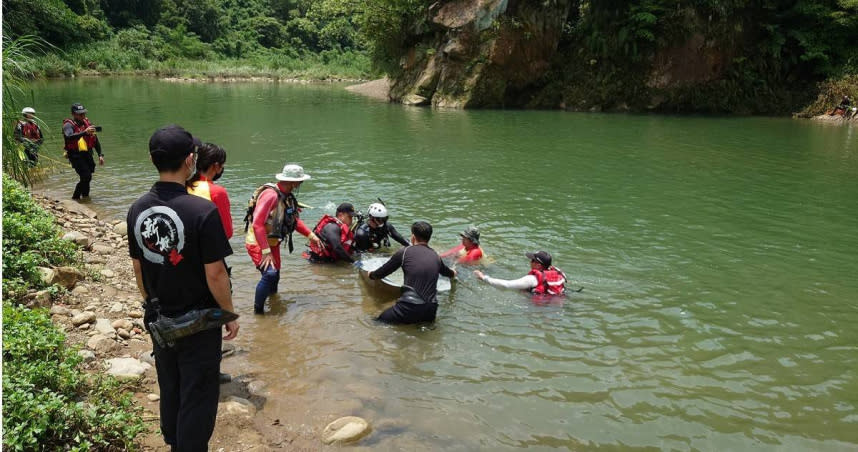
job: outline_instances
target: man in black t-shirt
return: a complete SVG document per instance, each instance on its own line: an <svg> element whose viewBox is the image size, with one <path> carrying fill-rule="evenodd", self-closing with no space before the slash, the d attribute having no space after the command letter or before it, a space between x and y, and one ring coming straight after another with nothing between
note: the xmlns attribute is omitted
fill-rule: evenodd
<svg viewBox="0 0 858 452"><path fill-rule="evenodd" d="M452 278L456 276L456 271L448 267L443 263L438 255L428 244L432 234L432 227L429 223L420 221L413 224L411 228L411 241L413 245L399 249L387 262L373 272L369 272L368 277L374 280L383 279L401 266L404 274L404 282L402 295L393 306L379 315L378 320L389 323L399 323L408 324L434 321L437 313L437 282L440 275Z"/></svg>
<svg viewBox="0 0 858 452"><path fill-rule="evenodd" d="M194 138L181 127L173 125L161 128L152 135L149 143L150 157L159 173L159 181L132 205L127 216L129 249L139 290L147 301L145 319L146 325L160 316L175 318L194 309L217 308L233 311L229 280L224 260L232 251L225 234L216 206L210 201L188 194L184 183L195 172L197 151ZM206 330L178 339L169 348L153 343L160 392L161 430L166 443L175 451L205 451L214 428L219 394L219 376L221 356L221 328ZM227 334L223 339L230 340L236 337L240 326L233 320L225 325Z"/></svg>

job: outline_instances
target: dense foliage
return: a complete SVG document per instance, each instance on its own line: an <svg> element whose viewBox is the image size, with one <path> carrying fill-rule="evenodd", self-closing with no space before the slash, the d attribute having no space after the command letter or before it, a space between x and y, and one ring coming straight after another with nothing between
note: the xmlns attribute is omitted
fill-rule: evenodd
<svg viewBox="0 0 858 452"><path fill-rule="evenodd" d="M45 310L35 310L14 306L4 298L3 305L3 450L128 450L134 447L133 440L144 428L140 409L133 406L130 394L124 395L115 379L83 373L79 367L81 359L74 351L66 347L64 335L54 327Z"/></svg>
<svg viewBox="0 0 858 452"><path fill-rule="evenodd" d="M44 286L37 268L41 266L60 266L74 263L78 256L77 246L73 243L61 239L61 231L55 223L54 218L34 202L27 190L9 177L3 176L2 181L3 196L2 202L3 294L5 299L14 299L22 295L27 287L40 288Z"/></svg>
<svg viewBox="0 0 858 452"><path fill-rule="evenodd" d="M35 73L51 76L67 75L83 69L107 72L150 70L166 73L188 66L187 61L218 61L220 66L206 65L202 71L247 67L249 72L279 75L301 75L303 69L316 70L312 75L356 77L367 76L370 66L357 32L354 18L356 9L345 2L334 0L12 0L3 2L4 30L13 37L28 34L36 35L62 50L35 61L30 69ZM328 68L326 75L320 67Z"/></svg>
<svg viewBox="0 0 858 452"><path fill-rule="evenodd" d="M858 73L858 0L794 0L785 2L772 0L700 0L688 2L661 0L644 0L628 1L611 0L598 2L580 1L571 10L559 57L568 63L562 66L568 74L577 74L576 79L595 81L587 86L563 84L593 96L603 105L622 100L628 102L646 102L650 99L635 99L658 54L683 46L696 34L718 61L718 68L711 68L711 79L682 88L681 83L675 83L666 102L675 110L769 112L782 111L810 100L816 83L825 79Z"/></svg>

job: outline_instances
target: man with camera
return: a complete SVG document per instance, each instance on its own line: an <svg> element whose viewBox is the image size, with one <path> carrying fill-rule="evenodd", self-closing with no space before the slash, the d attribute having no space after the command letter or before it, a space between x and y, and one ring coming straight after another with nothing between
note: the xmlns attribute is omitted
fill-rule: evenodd
<svg viewBox="0 0 858 452"><path fill-rule="evenodd" d="M219 379L222 339L229 340L235 338L239 330L234 314L229 279L224 258L232 253L217 208L213 203L198 196L188 194L185 183L196 170L197 148L193 136L179 126L172 125L156 130L149 142L150 158L159 173L159 179L147 193L134 202L127 215L129 249L138 288L146 301L144 320L153 338L153 347L160 390L161 430L165 441L175 451L205 451L215 425L219 393ZM225 326L227 336L221 337L221 325Z"/></svg>
<svg viewBox="0 0 858 452"><path fill-rule="evenodd" d="M81 103L75 103L71 107L72 118L68 118L63 121L64 148L66 156L78 175L80 179L75 188L72 199L78 200L82 197L89 197L92 174L96 168L92 151L97 151L100 165L104 166L104 159L99 140L96 134L102 127L93 126L86 115L87 111Z"/></svg>

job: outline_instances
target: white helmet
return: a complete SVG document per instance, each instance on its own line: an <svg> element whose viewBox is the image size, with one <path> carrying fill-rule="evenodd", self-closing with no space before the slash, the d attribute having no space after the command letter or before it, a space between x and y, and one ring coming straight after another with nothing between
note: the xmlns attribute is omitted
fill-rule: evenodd
<svg viewBox="0 0 858 452"><path fill-rule="evenodd" d="M34 108L30 107L25 107L22 111L22 115L25 114L34 114L35 116L36 112Z"/></svg>
<svg viewBox="0 0 858 452"><path fill-rule="evenodd" d="M372 203L368 209L368 213L370 217L381 218L388 218L388 212L386 208L383 204L377 203Z"/></svg>

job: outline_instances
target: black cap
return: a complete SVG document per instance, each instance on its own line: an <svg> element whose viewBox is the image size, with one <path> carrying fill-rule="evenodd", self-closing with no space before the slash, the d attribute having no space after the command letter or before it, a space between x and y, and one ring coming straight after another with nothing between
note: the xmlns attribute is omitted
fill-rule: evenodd
<svg viewBox="0 0 858 452"><path fill-rule="evenodd" d="M551 267L552 257L548 252L542 251L538 251L533 253L526 253L526 255L531 261L535 261L541 264L545 267Z"/></svg>
<svg viewBox="0 0 858 452"><path fill-rule="evenodd" d="M157 130L151 137L149 143L149 150L150 154L159 153L166 153L170 159L184 157L196 150L198 140L196 140L191 134L181 127L177 125L168 125Z"/></svg>
<svg viewBox="0 0 858 452"><path fill-rule="evenodd" d="M85 107L82 104L78 103L74 103L71 107L71 113L76 114L86 113L87 111Z"/></svg>
<svg viewBox="0 0 858 452"><path fill-rule="evenodd" d="M336 214L342 213L346 213L350 215L354 215L355 213L354 206L350 203L344 202L339 205L336 210Z"/></svg>

